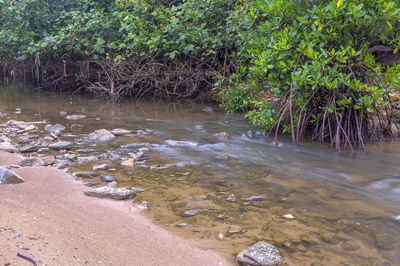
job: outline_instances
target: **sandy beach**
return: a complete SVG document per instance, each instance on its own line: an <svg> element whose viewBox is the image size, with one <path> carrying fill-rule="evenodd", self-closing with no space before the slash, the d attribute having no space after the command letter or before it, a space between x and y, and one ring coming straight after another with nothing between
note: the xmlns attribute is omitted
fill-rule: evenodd
<svg viewBox="0 0 400 266"><path fill-rule="evenodd" d="M62 171L52 167L24 167L19 169L11 169L25 179L25 183L8 185L0 185L0 265L32 265L31 263L17 256L17 252L35 259L41 265L231 265L232 263L213 252L200 249L195 243L182 239L155 225L135 208L131 201L117 201L87 197L82 192L89 189ZM0 166L5 166L18 163L22 159L21 155L0 152Z"/></svg>

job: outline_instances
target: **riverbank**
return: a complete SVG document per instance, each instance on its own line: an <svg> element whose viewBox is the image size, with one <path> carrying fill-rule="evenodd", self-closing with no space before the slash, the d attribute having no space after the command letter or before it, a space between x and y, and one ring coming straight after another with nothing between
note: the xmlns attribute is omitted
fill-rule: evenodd
<svg viewBox="0 0 400 266"><path fill-rule="evenodd" d="M196 244L182 239L153 224L146 218L133 206L131 201L122 202L88 197L82 193L88 188L62 171L51 167L23 167L14 171L25 179L25 183L0 186L0 265L30 265L30 263L16 256L18 252L35 259L39 265L96 265L100 264L111 265L230 265L230 263L213 252L199 249ZM19 155L0 152L0 165L5 166L18 163L22 159Z"/></svg>

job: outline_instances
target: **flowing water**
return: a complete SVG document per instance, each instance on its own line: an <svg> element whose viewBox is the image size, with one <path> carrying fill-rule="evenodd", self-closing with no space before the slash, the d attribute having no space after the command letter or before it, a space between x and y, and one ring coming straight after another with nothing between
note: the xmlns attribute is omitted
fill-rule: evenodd
<svg viewBox="0 0 400 266"><path fill-rule="evenodd" d="M211 249L233 260L238 252L261 239L275 245L280 251L286 265L400 265L400 142L394 141L368 146L368 152L338 153L325 145L305 142L294 150L288 139L281 138L282 146L277 146L257 128L251 127L247 121L239 116L231 116L217 110L210 113L204 111L205 105L170 103L159 101L127 101L112 103L101 100L67 95L55 95L40 93L20 93L15 89L3 89L0 96L0 112L4 115L0 119L3 123L11 119L25 121L45 121L51 124L59 123L67 127L59 139L75 141L76 145L69 153L75 153L76 149L90 148L97 161L77 163L72 166L72 172L90 170L95 164L108 163L112 168L101 173L115 176L119 187L139 187L146 190L136 196L134 203L148 202L149 208L143 212L158 224L186 238L196 240L204 249ZM84 135L100 128L110 129L121 128L133 130L134 134L101 144L84 141ZM124 146L132 143L146 143L147 150L141 163L133 167L120 166L121 160L129 158L128 152L134 152L138 145ZM71 121L60 115L60 111L88 116L83 120ZM250 195L264 196L264 201L249 201L244 198ZM81 124L83 128L74 131L69 128L72 123ZM97 184L102 182L95 178L87 181Z"/></svg>

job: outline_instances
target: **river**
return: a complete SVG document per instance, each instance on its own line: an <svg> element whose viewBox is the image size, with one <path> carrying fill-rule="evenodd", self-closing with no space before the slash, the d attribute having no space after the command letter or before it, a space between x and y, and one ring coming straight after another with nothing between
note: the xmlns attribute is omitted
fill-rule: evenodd
<svg viewBox="0 0 400 266"><path fill-rule="evenodd" d="M115 103L87 96L63 95L39 92L28 92L18 87L3 87L0 93L0 124L10 120L29 121L45 121L50 124L58 123L66 127L59 139L75 142L72 150L67 152L75 162L70 167L72 172L91 170L93 166L106 163L111 167L100 174L113 175L120 187L138 187L146 190L135 197L134 204L147 201L149 208L142 212L160 225L183 237L194 240L205 249L211 249L233 260L238 252L260 240L264 240L276 246L287 265L400 265L400 142L395 140L367 146L368 152L359 151L339 153L329 146L305 141L294 150L288 138L280 137L280 146L275 145L270 137L264 135L261 129L250 126L247 120L238 115L228 115L213 106L213 112L207 112L210 106L191 103L174 103L156 100L126 100ZM85 136L92 131L105 128L109 130L118 128L131 129L135 133L103 143L84 142ZM134 167L120 166L121 160L129 158L133 142L147 147L141 162ZM75 161L82 155L76 150L91 149L90 155L95 157L96 161L82 162ZM61 113L85 115L84 119L72 121L59 114ZM245 200L250 195L257 195L261 201ZM101 184L99 178L84 181L94 184ZM66 158L63 153L52 152L56 158ZM71 124L78 124L83 127L71 129Z"/></svg>

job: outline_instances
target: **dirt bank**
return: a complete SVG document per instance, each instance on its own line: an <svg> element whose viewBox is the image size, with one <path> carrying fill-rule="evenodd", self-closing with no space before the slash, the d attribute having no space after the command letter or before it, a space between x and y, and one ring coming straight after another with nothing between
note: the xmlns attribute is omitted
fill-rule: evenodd
<svg viewBox="0 0 400 266"><path fill-rule="evenodd" d="M182 239L153 224L135 209L130 201L122 202L86 197L81 191L89 189L61 171L50 167L25 167L14 171L24 177L26 182L18 185L0 185L0 265L33 265L15 255L19 252L33 258L41 265L171 265L229 265L230 263L213 252L199 249L195 244ZM0 152L0 165L4 166L17 163L22 158L17 155Z"/></svg>

